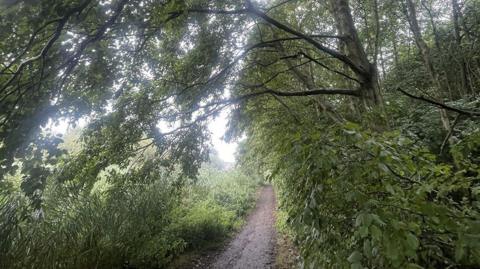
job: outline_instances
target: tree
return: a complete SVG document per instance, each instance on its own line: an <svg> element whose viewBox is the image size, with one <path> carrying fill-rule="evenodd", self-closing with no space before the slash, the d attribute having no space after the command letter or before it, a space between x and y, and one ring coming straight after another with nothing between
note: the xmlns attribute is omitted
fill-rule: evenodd
<svg viewBox="0 0 480 269"><path fill-rule="evenodd" d="M226 105L265 94L281 96L297 96L325 94L337 94L361 97L372 104L381 103L376 69L367 59L353 23L348 1L342 1L341 5L333 10L339 36L307 34L273 18L249 1L234 5L234 9L220 9L230 4L219 2L205 9L194 2L133 3L125 0L111 3L107 8L98 6L95 2L87 1L67 3L59 2L50 10L38 5L13 5L4 12L11 18L17 13L44 10L40 17L36 16L25 17L25 23L41 25L35 28L20 28L6 40L10 43L15 42L21 44L21 51L5 44L2 54L6 60L3 70L2 91L2 173L14 172L13 160L20 157L30 144L31 140L51 118L64 117L74 121L83 115L103 114L106 102L113 102L115 107L114 114L98 119L105 124L94 128L120 128L121 124L140 124L144 126L137 132L127 132L122 134L131 138L127 141L123 139L111 149L128 148L144 137L154 138L158 148L178 153L188 151L173 144L173 134L159 134L154 122L163 119L183 122L186 126L193 127ZM308 59L318 67L326 69L353 80L358 83L355 89L311 89L297 92L272 90L251 93L233 100L213 102L204 107L198 104L213 96L219 96L221 86L233 78L241 60L254 51L287 42L299 42L306 48L316 50L315 54L325 54L346 65L357 78L334 70L316 59ZM239 18L248 22L248 16L278 30L279 39L266 40L246 48L233 61L229 61L236 50L228 45L245 23L236 27L231 23ZM319 39L344 39L348 51L346 55L323 44ZM180 128L174 133L183 132L186 139L194 128ZM191 22L195 22L198 34L186 32ZM205 115L193 120L192 114L200 108ZM158 40L160 33L176 36L172 39ZM178 111L173 113L170 101L170 97L175 99ZM148 71L158 78L154 83L148 82ZM182 43L188 47L172 50L172 45ZM135 94L126 89L139 89L144 94ZM298 51L296 56L310 57L306 52ZM126 118L131 112L139 118L134 120ZM142 23L140 13L150 14ZM156 94L147 93L152 87L157 87ZM221 35L214 38L208 35L208 31ZM95 171L100 171L104 165L97 164ZM150 108L133 112L141 106ZM226 53L220 55L221 48L226 49ZM130 41L127 36L136 36ZM186 142L185 147L194 145ZM214 23L207 22L214 17ZM9 24L14 30L16 25ZM189 41L193 48L188 48ZM122 159L128 159L128 154Z"/></svg>
<svg viewBox="0 0 480 269"><path fill-rule="evenodd" d="M207 121L228 107L232 108L231 138L248 135L245 154L251 161L262 157L266 160L250 166L277 180L288 202L294 201L291 216L301 224L298 232L310 245L319 243L302 230L305 226L332 228L320 232L335 243L325 250L339 254L335 261L353 266L402 267L428 264L430 258L439 266L478 264L474 244L462 238L476 231L472 221L477 215L475 193L475 160L478 111L476 97L480 83L478 35L480 28L478 1L427 3L421 6L415 0L395 1L327 0L323 1L291 0L270 2L225 0L101 1L83 0L12 2L0 11L0 162L1 180L18 173L22 179L21 186L37 210L42 207L42 194L50 180L70 185L74 195L91 190L101 174L113 166L123 171L133 169L136 176L148 178L153 168L172 173L182 171L177 184L184 184L197 175L199 167L209 156ZM81 137L80 151L70 154L59 150L60 138L48 133L46 125L60 121L74 122L82 118L89 121ZM359 243L385 251L379 259L358 253ZM304 255L332 265L328 258L315 256L314 249ZM399 216L424 229L404 228ZM443 227L449 231L445 244L438 244ZM312 193L320 184L329 195L323 196ZM322 201L306 211L303 206L312 203L309 196ZM396 228L401 229L401 238L393 236L381 241ZM148 149L151 158L132 163ZM360 211L372 217L365 229ZM326 217L327 227L316 222L323 213ZM381 233L369 230L374 218ZM459 115L451 124L446 111ZM442 254L429 255L430 247L441 250ZM447 213L459 219L455 224L449 223ZM440 108L441 116L434 114L430 105ZM425 18L429 19L431 29L421 24ZM437 131L439 122L443 123L446 132ZM423 247L428 248L427 254L416 255ZM438 226L434 214L443 216ZM368 195L355 192L356 185ZM377 234L367 242L369 232ZM445 137L452 142L445 148ZM349 221L360 217L359 224ZM395 241L403 242L398 250ZM425 224L419 214L429 220ZM378 221L373 215L386 218Z"/></svg>

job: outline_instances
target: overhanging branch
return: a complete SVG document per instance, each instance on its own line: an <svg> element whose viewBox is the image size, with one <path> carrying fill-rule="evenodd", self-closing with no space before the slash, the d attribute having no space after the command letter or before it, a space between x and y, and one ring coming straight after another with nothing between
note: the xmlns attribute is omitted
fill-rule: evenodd
<svg viewBox="0 0 480 269"><path fill-rule="evenodd" d="M335 50L323 45L314 39L316 37L309 35L305 34L286 25L270 17L265 13L253 7L249 0L247 2L247 8L234 10L205 9L201 8L192 8L180 11L171 12L170 15L173 17L177 17L184 13L195 13L218 14L232 15L233 14L249 14L254 16L260 18L266 22L294 36L299 39L303 40L323 52L344 63L352 69L355 73L363 75L367 74L367 70L365 70L356 64L347 56ZM343 38L340 36L329 36L327 37L339 38Z"/></svg>
<svg viewBox="0 0 480 269"><path fill-rule="evenodd" d="M353 62L345 55L337 51L327 47L315 40L310 36L293 29L286 25L270 17L264 13L252 7L248 9L249 13L263 19L263 20L284 31L302 39L314 46L314 47L327 54L328 54L344 63L350 67L355 73L360 74L365 74L367 70L364 70Z"/></svg>
<svg viewBox="0 0 480 269"><path fill-rule="evenodd" d="M238 98L242 100L247 99L261 95L268 94L285 97L297 97L317 95L340 95L359 96L360 94L358 90L335 88L325 89L321 88L323 89L318 89L306 91L290 92L279 91L270 89L265 89L267 90L252 93L248 94L238 97Z"/></svg>
<svg viewBox="0 0 480 269"><path fill-rule="evenodd" d="M472 117L478 117L480 116L480 112L472 111L467 110L453 107L445 104L441 102L430 99L423 96L416 96L412 94L407 92L401 88L397 88L397 92L398 91L407 96L414 99L429 103L438 107L464 115Z"/></svg>
<svg viewBox="0 0 480 269"><path fill-rule="evenodd" d="M210 117L229 106L239 102L260 96L268 94L272 95L278 100L277 96L288 97L302 97L314 95L329 94L329 95L333 94L348 95L359 96L359 91L357 90L331 88L333 89L320 89L308 91L290 92L286 92L278 91L266 88L266 90L243 95L232 98L209 103L205 105L196 107L197 108L187 111L178 113L174 116L189 114L202 109L211 109L204 114L198 117L194 120L178 127L173 130L163 133L162 132L162 136L167 136L176 134L178 131L189 128L201 122L206 120ZM209 108L213 106L218 106L212 109Z"/></svg>

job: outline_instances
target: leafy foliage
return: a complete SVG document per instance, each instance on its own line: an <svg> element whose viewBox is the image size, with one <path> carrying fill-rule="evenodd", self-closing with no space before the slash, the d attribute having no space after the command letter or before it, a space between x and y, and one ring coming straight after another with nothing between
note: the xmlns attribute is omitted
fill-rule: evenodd
<svg viewBox="0 0 480 269"><path fill-rule="evenodd" d="M479 168L480 10L479 0L351 0L293 1L175 0L147 1L41 0L37 1L2 1L0 8L0 265L12 267L105 268L120 267L126 262L135 267L163 267L177 254L228 234L251 205L254 182L259 176L272 180L277 187L287 228L297 238L306 267L349 268L479 268ZM243 164L243 172L226 173L200 168L209 156L209 133L206 122L228 107L232 108L231 127L226 137L232 140L246 136L237 155ZM48 132L48 124L62 122L76 123L80 118L88 122L73 149L62 150L62 138Z"/></svg>
<svg viewBox="0 0 480 269"><path fill-rule="evenodd" d="M42 210L29 215L30 205L27 198L20 192L7 196L1 196L0 212L1 220L0 225L2 242L0 246L0 268L120 268L127 266L138 268L164 268L177 256L187 250L200 248L214 240L221 241L239 226L244 215L253 203L254 194L257 184L238 171L222 172L215 170L200 176L199 183L186 188L179 188L171 177L161 172L151 173L149 182L137 182L142 177L142 173L114 174L96 184L92 192L74 195L62 184L49 183L44 195L45 202ZM122 185L107 183L123 181Z"/></svg>
<svg viewBox="0 0 480 269"><path fill-rule="evenodd" d="M460 167L437 162L435 156L423 147L414 145L412 141L395 132L378 135L361 129L357 124L348 124L323 130L303 126L294 131L277 136L275 142L267 142L278 130L274 129L249 139L265 139L258 150L265 152L263 158L270 160L268 172L280 190L281 205L289 217L287 222L296 236L307 268L326 267L331 268L360 267L377 268L416 268L420 266L430 268L449 266L473 266L479 263L478 240L479 197L477 190L480 183L478 166L470 154L459 156ZM479 150L475 143L465 141L457 145L452 151L463 149L468 143L470 150ZM468 138L477 141L478 132ZM274 150L265 151L264 147Z"/></svg>

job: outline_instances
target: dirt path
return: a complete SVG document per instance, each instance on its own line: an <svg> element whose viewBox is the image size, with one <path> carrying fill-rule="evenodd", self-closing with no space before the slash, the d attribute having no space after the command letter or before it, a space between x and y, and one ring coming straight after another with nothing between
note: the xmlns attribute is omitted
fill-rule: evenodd
<svg viewBox="0 0 480 269"><path fill-rule="evenodd" d="M276 231L275 233L275 195L271 186L267 186L262 188L256 207L250 215L244 228L228 246L224 252L217 257L211 268L216 269L266 269L274 267L275 257Z"/></svg>

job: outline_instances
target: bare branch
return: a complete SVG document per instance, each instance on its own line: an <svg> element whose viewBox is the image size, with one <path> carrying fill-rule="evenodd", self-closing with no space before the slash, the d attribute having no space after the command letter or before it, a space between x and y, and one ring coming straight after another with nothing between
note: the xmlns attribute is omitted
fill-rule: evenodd
<svg viewBox="0 0 480 269"><path fill-rule="evenodd" d="M236 97L228 99L218 101L214 102L201 106L197 107L196 110L208 108L214 106L219 106L212 109L205 114L198 117L191 122L174 129L168 132L162 134L162 136L174 135L178 131L189 128L209 118L209 117L231 105L253 98L264 95L269 94L273 95L278 101L277 96L288 97L302 97L314 95L327 94L338 94L359 96L359 90L343 89L320 89L308 91L290 92L285 92L273 90L268 88L264 87L266 90L243 95ZM191 113L194 111L191 110L180 114L186 114Z"/></svg>
<svg viewBox="0 0 480 269"><path fill-rule="evenodd" d="M458 108L453 107L437 101L427 98L423 96L416 96L412 94L407 92L400 88L397 88L397 92L398 91L411 98L415 99L432 104L443 109L459 113L460 114L472 117L478 117L480 116L480 112L474 111L470 111Z"/></svg>
<svg viewBox="0 0 480 269"><path fill-rule="evenodd" d="M342 95L359 96L360 94L358 90L346 89L334 88L326 89L328 88L316 89L307 91L287 92L274 90L266 88L266 90L252 93L243 95L233 99L228 100L231 102L237 102L255 97L262 95L269 94L286 97L302 97L316 95Z"/></svg>
<svg viewBox="0 0 480 269"><path fill-rule="evenodd" d="M239 14L246 14L248 13L248 9L230 10L211 9L197 8L192 8L184 10L171 12L169 13L170 15L169 20L177 17L185 13L197 13L216 14L222 14L226 15Z"/></svg>
<svg viewBox="0 0 480 269"><path fill-rule="evenodd" d="M285 25L254 8L253 7L249 9L249 13L261 18L267 22L280 29L302 39L314 46L316 48L325 53L330 55L335 58L341 61L351 68L354 72L363 75L367 73L367 71L358 66L349 58L345 55L337 51L327 47L323 45L314 39L310 36L302 33Z"/></svg>
<svg viewBox="0 0 480 269"><path fill-rule="evenodd" d="M316 59L303 52L298 53L309 59L315 63L332 72L340 75L346 78L354 81L360 84L361 82L355 78L352 77L340 71L333 69L322 63Z"/></svg>

